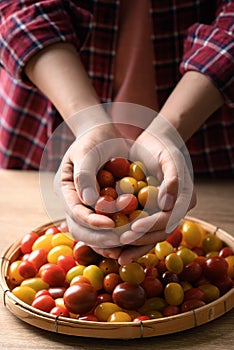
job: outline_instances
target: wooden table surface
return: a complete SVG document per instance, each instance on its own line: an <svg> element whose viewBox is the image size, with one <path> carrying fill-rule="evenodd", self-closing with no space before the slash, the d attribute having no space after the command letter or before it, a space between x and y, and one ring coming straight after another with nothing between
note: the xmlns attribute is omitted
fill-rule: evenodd
<svg viewBox="0 0 234 350"><path fill-rule="evenodd" d="M0 317L0 349L28 349L33 350L48 349L94 349L98 350L107 349L140 349L144 347L149 350L157 348L161 350L166 349L199 349L204 346L206 350L234 349L234 309L217 319L207 324L179 333L150 338L131 340L119 340L97 339L69 336L50 332L36 328L25 323L17 318L4 307L1 287ZM0 170L0 211L1 233L0 248L1 254L15 241L32 229L47 223L49 220L42 203L40 193L38 173L34 172L10 171ZM202 180L195 183L198 199L197 206L189 214L195 217L206 221L225 230L234 236L234 181L208 181Z"/></svg>

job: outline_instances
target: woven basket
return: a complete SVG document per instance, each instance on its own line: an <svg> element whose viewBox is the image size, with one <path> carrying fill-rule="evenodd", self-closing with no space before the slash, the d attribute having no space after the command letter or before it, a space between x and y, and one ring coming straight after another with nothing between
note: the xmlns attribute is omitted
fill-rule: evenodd
<svg viewBox="0 0 234 350"><path fill-rule="evenodd" d="M68 335L97 338L116 339L126 339L143 338L163 335L183 331L209 322L221 316L233 308L234 304L234 288L218 299L195 310L183 313L173 316L138 322L97 322L83 321L75 319L55 316L45 312L36 309L21 301L11 293L10 288L7 283L7 272L10 264L19 257L20 251L20 240L10 246L4 253L0 262L0 281L3 292L3 303L8 310L20 319L29 324L42 329ZM234 238L225 231L206 222L190 217L185 218L201 225L207 231L216 235L223 240L225 244L234 250ZM43 234L47 228L53 224L49 223L34 230L36 233Z"/></svg>

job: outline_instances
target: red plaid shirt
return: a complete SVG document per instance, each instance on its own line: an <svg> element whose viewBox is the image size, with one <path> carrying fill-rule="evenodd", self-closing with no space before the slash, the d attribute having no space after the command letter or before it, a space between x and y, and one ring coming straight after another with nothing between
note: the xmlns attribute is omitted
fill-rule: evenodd
<svg viewBox="0 0 234 350"><path fill-rule="evenodd" d="M68 42L75 45L80 54L86 69L102 102L112 101L113 71L115 56L116 40L118 33L119 0L54 0L42 1L20 0L8 1L2 0L0 4L0 56L1 60L0 77L0 168L38 169L44 147L56 126L61 122L61 118L48 99L29 83L23 73L25 62L42 48L56 42ZM212 1L204 0L196 1L180 0L168 1L151 0L151 12L154 33L153 38L155 57L156 84L155 89L160 107L161 107L183 73L189 70L195 70L209 76L225 97L225 105L213 115L206 122L187 144L196 174L209 174L213 176L234 176L234 59L234 1Z"/></svg>

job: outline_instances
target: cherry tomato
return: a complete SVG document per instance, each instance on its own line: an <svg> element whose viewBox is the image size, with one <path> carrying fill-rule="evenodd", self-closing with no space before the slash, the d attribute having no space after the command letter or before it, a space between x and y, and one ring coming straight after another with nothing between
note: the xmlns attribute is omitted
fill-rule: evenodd
<svg viewBox="0 0 234 350"><path fill-rule="evenodd" d="M43 235L38 237L37 239L33 244L32 249L33 251L38 249L43 248L48 253L52 247L52 240L53 234L46 234L48 235Z"/></svg>
<svg viewBox="0 0 234 350"><path fill-rule="evenodd" d="M118 213L114 213L111 217L112 219L115 223L115 227L119 227L129 224L129 219L126 214L125 214L121 212L116 212Z"/></svg>
<svg viewBox="0 0 234 350"><path fill-rule="evenodd" d="M119 269L119 264L117 260L110 258L103 258L99 263L98 265L99 267L102 271L104 275L106 275L110 273L118 273Z"/></svg>
<svg viewBox="0 0 234 350"><path fill-rule="evenodd" d="M166 241L164 241L156 243L155 249L155 253L158 258L158 259L162 260L168 255L173 252L173 247L170 243Z"/></svg>
<svg viewBox="0 0 234 350"><path fill-rule="evenodd" d="M72 257L74 256L66 255L60 255L57 260L57 265L61 267L64 271L66 274L71 268L76 266L76 262L74 258Z"/></svg>
<svg viewBox="0 0 234 350"><path fill-rule="evenodd" d="M118 284L122 282L121 278L120 278L119 274L115 273L109 273L104 277L103 284L104 289L109 293L112 293L114 289Z"/></svg>
<svg viewBox="0 0 234 350"><path fill-rule="evenodd" d="M32 231L24 236L21 241L20 248L23 254L30 253L32 251L32 247L34 243L39 237L39 236L36 232Z"/></svg>
<svg viewBox="0 0 234 350"><path fill-rule="evenodd" d="M79 242L74 246L73 251L73 256L76 261L81 265L87 266L91 264L98 264L102 257L97 253L90 247L84 244L80 244Z"/></svg>
<svg viewBox="0 0 234 350"><path fill-rule="evenodd" d="M195 299L205 301L205 293L202 289L194 287L184 292L184 301L190 300L191 299Z"/></svg>
<svg viewBox="0 0 234 350"><path fill-rule="evenodd" d="M62 298L66 289L65 287L52 287L48 289L49 294L54 298L52 299Z"/></svg>
<svg viewBox="0 0 234 350"><path fill-rule="evenodd" d="M122 193L127 193L136 194L138 190L138 186L137 181L135 178L128 176L127 177L123 177L123 178L119 180L118 184L118 188L121 194Z"/></svg>
<svg viewBox="0 0 234 350"><path fill-rule="evenodd" d="M61 232L61 230L56 226L53 226L49 227L47 230L46 228L45 235L50 234L54 235L55 234Z"/></svg>
<svg viewBox="0 0 234 350"><path fill-rule="evenodd" d="M178 247L180 244L182 240L182 233L180 228L176 228L167 238L166 241L170 243L173 247Z"/></svg>
<svg viewBox="0 0 234 350"><path fill-rule="evenodd" d="M34 278L29 278L21 282L21 286L27 286L32 288L37 292L41 290L47 289L49 288L49 284L44 281L39 277L32 277Z"/></svg>
<svg viewBox="0 0 234 350"><path fill-rule="evenodd" d="M154 176L150 175L149 174L146 178L146 181L149 186L159 186L160 184L159 180Z"/></svg>
<svg viewBox="0 0 234 350"><path fill-rule="evenodd" d="M34 250L29 254L28 261L34 264L37 269L38 269L47 262L47 251L43 248L39 248Z"/></svg>
<svg viewBox="0 0 234 350"><path fill-rule="evenodd" d="M229 277L234 278L234 255L230 255L226 257L225 260L227 261L228 265L228 270L227 272Z"/></svg>
<svg viewBox="0 0 234 350"><path fill-rule="evenodd" d="M9 267L8 274L9 280L13 285L17 285L21 283L24 279L24 278L19 272L19 267L21 264L22 263L21 260L15 260L17 261L12 262Z"/></svg>
<svg viewBox="0 0 234 350"><path fill-rule="evenodd" d="M151 253L148 253L142 256L137 259L137 262L144 267L154 267L158 264L159 260L157 256L155 254Z"/></svg>
<svg viewBox="0 0 234 350"><path fill-rule="evenodd" d="M116 212L116 208L115 203L116 203L113 197L106 195L98 198L95 205L95 211L97 214L109 216Z"/></svg>
<svg viewBox="0 0 234 350"><path fill-rule="evenodd" d="M219 298L220 296L220 291L217 286L216 286L212 284L209 283L201 285L200 284L199 289L200 289L204 292L205 296L205 300L203 300L207 303L211 302Z"/></svg>
<svg viewBox="0 0 234 350"><path fill-rule="evenodd" d="M72 279L76 276L83 275L83 270L84 272L85 266L83 265L78 265L74 267L69 270L66 275L66 282L70 283Z"/></svg>
<svg viewBox="0 0 234 350"><path fill-rule="evenodd" d="M174 273L179 274L181 273L184 267L182 258L178 255L175 253L170 253L170 254L166 256L165 261L166 266L168 270L169 271Z"/></svg>
<svg viewBox="0 0 234 350"><path fill-rule="evenodd" d="M190 299L182 303L181 308L181 312L185 312L190 311L203 306L207 304L203 301L198 299Z"/></svg>
<svg viewBox="0 0 234 350"><path fill-rule="evenodd" d="M219 288L221 295L222 295L229 291L230 289L234 287L234 283L233 279L226 275L223 278L213 281L213 284Z"/></svg>
<svg viewBox="0 0 234 350"><path fill-rule="evenodd" d="M54 299L51 296L47 295L42 295L34 299L32 303L32 307L33 307L42 311L47 312L49 313L51 310L52 309L56 306L55 303Z"/></svg>
<svg viewBox="0 0 234 350"><path fill-rule="evenodd" d="M177 255L182 259L184 266L185 266L190 263L193 262L196 257L196 255L191 249L184 247L183 247L177 251Z"/></svg>
<svg viewBox="0 0 234 350"><path fill-rule="evenodd" d="M116 191L113 187L106 187L102 188L100 192L100 196L104 196L108 195L114 198L115 199L116 199L118 195Z"/></svg>
<svg viewBox="0 0 234 350"><path fill-rule="evenodd" d="M205 252L207 253L213 251L220 251L222 249L223 245L223 243L221 239L217 236L213 234L207 234L204 238L202 242L202 246Z"/></svg>
<svg viewBox="0 0 234 350"><path fill-rule="evenodd" d="M163 290L163 285L161 281L157 278L146 276L144 280L141 284L142 287L144 288L147 298L155 297L160 296Z"/></svg>
<svg viewBox="0 0 234 350"><path fill-rule="evenodd" d="M61 306L57 306L53 307L50 311L50 314L57 316L60 316L70 318L70 314L68 310L65 308Z"/></svg>
<svg viewBox="0 0 234 350"><path fill-rule="evenodd" d="M94 315L93 314L89 314L84 316L79 316L78 319L83 321L98 322L99 322L98 318Z"/></svg>
<svg viewBox="0 0 234 350"><path fill-rule="evenodd" d="M201 276L202 274L202 268L200 264L196 262L192 262L183 267L183 271L179 274L179 278L184 281L193 282L197 281Z"/></svg>
<svg viewBox="0 0 234 350"><path fill-rule="evenodd" d="M97 305L102 303L109 302L113 302L111 294L103 292L103 293L98 294L97 299Z"/></svg>
<svg viewBox="0 0 234 350"><path fill-rule="evenodd" d="M164 286L165 286L169 283L171 282L180 283L180 280L177 274L173 272L167 271L166 271L162 274L161 279L161 280Z"/></svg>
<svg viewBox="0 0 234 350"><path fill-rule="evenodd" d="M170 305L178 306L179 305L183 302L184 296L184 292L182 286L178 283L171 282L166 285L164 291L164 295L166 302Z"/></svg>
<svg viewBox="0 0 234 350"><path fill-rule="evenodd" d="M65 275L66 277L64 270L59 266L55 264L49 263L47 263L41 267L39 271L39 275L43 281L50 285L52 287L54 287L63 286L65 281Z"/></svg>
<svg viewBox="0 0 234 350"><path fill-rule="evenodd" d="M226 247L222 248L219 252L219 256L225 258L229 256L230 256L234 255L234 254L233 250L229 247Z"/></svg>
<svg viewBox="0 0 234 350"><path fill-rule="evenodd" d="M72 280L71 279L70 286L74 284L85 283L91 284L90 280L86 277L82 275L77 275L79 276L75 276Z"/></svg>
<svg viewBox="0 0 234 350"><path fill-rule="evenodd" d="M21 276L25 279L33 277L35 277L37 273L37 269L34 264L29 261L25 260L27 261L22 261L20 265L19 266L18 271Z"/></svg>
<svg viewBox="0 0 234 350"><path fill-rule="evenodd" d="M98 304L94 311L94 315L96 316L99 321L103 322L107 321L108 317L113 313L117 311L121 311L121 309L119 306L112 302L103 302L105 303Z"/></svg>
<svg viewBox="0 0 234 350"><path fill-rule="evenodd" d="M192 221L187 220L187 221L184 222L181 228L182 235L183 237L182 244L184 243L189 249L199 246L203 237L203 230L200 225Z"/></svg>
<svg viewBox="0 0 234 350"><path fill-rule="evenodd" d="M54 247L48 252L47 257L48 262L53 264L57 264L57 259L58 261L59 256L64 255L71 256L72 258L73 254L73 250L70 246L66 245L59 245Z"/></svg>
<svg viewBox="0 0 234 350"><path fill-rule="evenodd" d="M216 281L223 278L223 277L227 276L228 270L228 264L225 258L219 257L211 257L204 262L203 269L204 274L212 283L212 281Z"/></svg>
<svg viewBox="0 0 234 350"><path fill-rule="evenodd" d="M12 291L13 294L22 301L30 305L31 305L33 301L36 294L36 291L32 288L28 286L24 286L23 285L15 287Z"/></svg>
<svg viewBox="0 0 234 350"><path fill-rule="evenodd" d="M104 187L109 187L113 186L114 182L115 181L113 176L111 172L103 169L100 169L97 174L97 179L98 183L102 189Z"/></svg>
<svg viewBox="0 0 234 350"><path fill-rule="evenodd" d="M138 316L132 320L134 321L132 322L140 322L148 320L150 320L150 317L145 315L140 315L142 316Z"/></svg>
<svg viewBox="0 0 234 350"><path fill-rule="evenodd" d="M51 242L53 248L54 247L64 245L68 246L72 248L74 247L75 241L73 237L72 237L70 233L66 232L57 233L53 235Z"/></svg>
<svg viewBox="0 0 234 350"><path fill-rule="evenodd" d="M128 282L125 282L118 284L113 291L112 296L114 302L120 307L127 310L135 310L139 308L144 304L146 297L145 291L144 290L142 286L132 283Z"/></svg>
<svg viewBox="0 0 234 350"><path fill-rule="evenodd" d="M130 176L134 178L138 181L146 180L145 179L146 175L146 170L145 166L142 162L138 161L137 161L130 163L129 176Z"/></svg>
<svg viewBox="0 0 234 350"><path fill-rule="evenodd" d="M160 312L164 312L163 311L168 304L167 303L164 298L160 297L153 297L146 299L146 300L142 307L138 310L140 313L145 315L148 311L156 310Z"/></svg>
<svg viewBox="0 0 234 350"><path fill-rule="evenodd" d="M118 210L125 214L129 214L133 211L138 207L138 202L137 198L133 194L128 193L119 195L116 201L116 206Z"/></svg>
<svg viewBox="0 0 234 350"><path fill-rule="evenodd" d="M163 316L166 317L170 317L174 315L176 315L180 313L180 307L175 305L168 305L168 307L167 305L163 311Z"/></svg>
<svg viewBox="0 0 234 350"><path fill-rule="evenodd" d="M138 193L138 200L140 204L146 211L155 212L158 210L158 188L154 186L146 186L142 188L141 188Z"/></svg>
<svg viewBox="0 0 234 350"><path fill-rule="evenodd" d="M95 289L92 285L84 283L79 283L81 284L75 284L71 286L65 291L64 296L64 303L66 307L69 311L73 313L78 314L84 313L89 311L95 306L97 298L97 294Z"/></svg>
<svg viewBox="0 0 234 350"><path fill-rule="evenodd" d="M87 277L90 281L91 285L97 290L101 290L103 287L103 283L104 275L102 269L95 265L89 265L88 267L87 265L83 271L83 276Z"/></svg>
<svg viewBox="0 0 234 350"><path fill-rule="evenodd" d="M145 274L143 266L136 262L133 262L126 265L120 266L119 271L120 279L121 277L122 281L129 282L133 283L138 284L142 283L145 278Z"/></svg>
<svg viewBox="0 0 234 350"><path fill-rule="evenodd" d="M107 322L130 322L132 321L131 317L127 312L121 311L117 311L113 313L108 317Z"/></svg>
<svg viewBox="0 0 234 350"><path fill-rule="evenodd" d="M129 175L130 163L126 158L120 157L116 157L111 159L105 164L104 169L105 169L111 172L115 179L119 179Z"/></svg>

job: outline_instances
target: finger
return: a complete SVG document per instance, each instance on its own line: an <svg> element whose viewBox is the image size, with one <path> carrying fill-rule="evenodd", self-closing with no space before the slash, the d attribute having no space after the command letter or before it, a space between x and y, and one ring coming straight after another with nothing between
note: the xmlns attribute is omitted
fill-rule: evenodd
<svg viewBox="0 0 234 350"><path fill-rule="evenodd" d="M126 158L128 153L125 141L120 138L112 139L106 140L96 145L89 151L86 154L80 162L74 162L74 172L75 186L77 190L85 204L89 205L93 205L96 201L98 197L98 193L96 183L96 176L98 171L110 158L118 156L122 156Z"/></svg>
<svg viewBox="0 0 234 350"><path fill-rule="evenodd" d="M166 237L167 236L165 230L160 230L162 231L156 231L145 233L146 234L140 236L139 238L137 237L139 233L137 235L136 233L132 231L128 231L128 232L122 234L120 238L120 243L123 244L129 244L138 246L142 245L155 244L156 242L164 240Z"/></svg>
<svg viewBox="0 0 234 350"><path fill-rule="evenodd" d="M90 228L83 226L78 223L75 222L71 217L67 215L66 218L69 230L71 234L76 240L84 242L84 243L93 247L100 248L110 248L117 247L121 246L119 238L120 237L110 230L99 230Z"/></svg>

